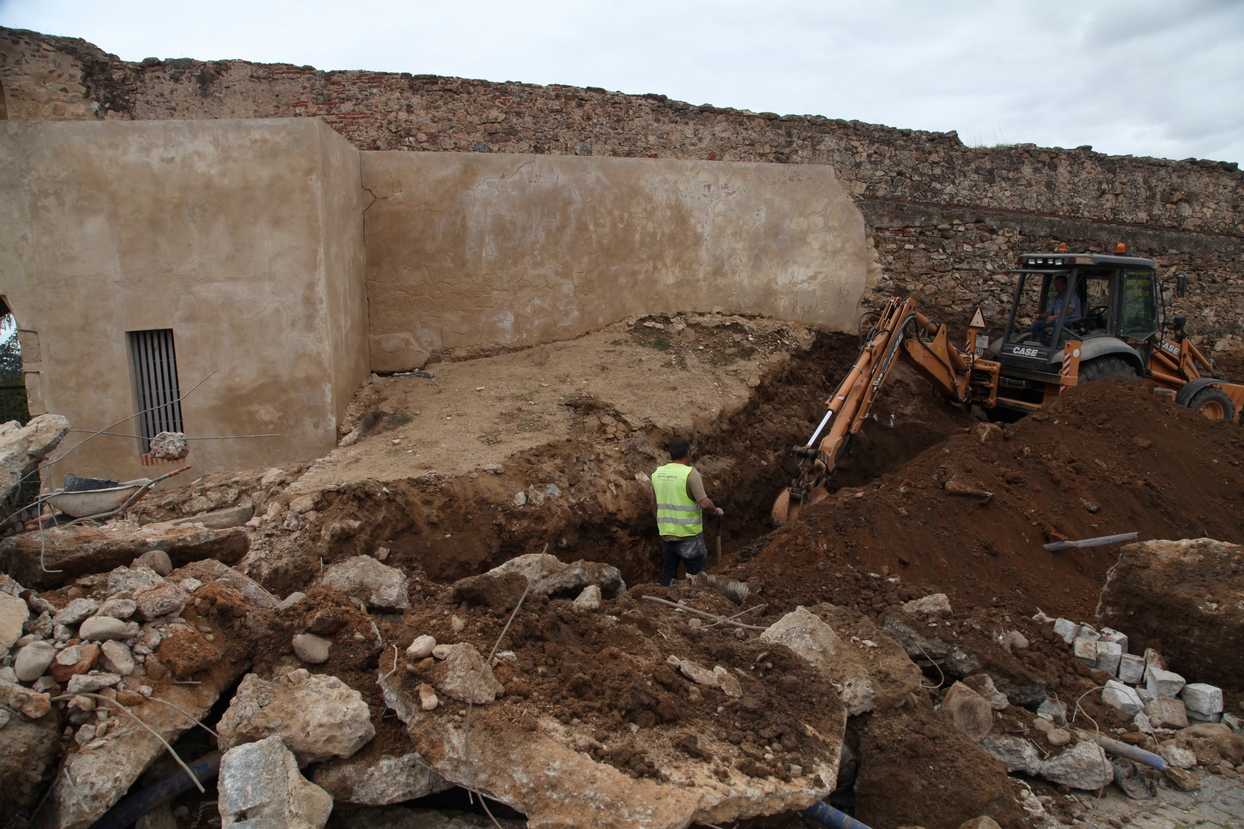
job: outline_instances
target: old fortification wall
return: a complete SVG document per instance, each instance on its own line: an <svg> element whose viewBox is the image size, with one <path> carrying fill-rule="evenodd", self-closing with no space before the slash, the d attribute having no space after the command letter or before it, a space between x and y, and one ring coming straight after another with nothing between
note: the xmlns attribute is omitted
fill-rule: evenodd
<svg viewBox="0 0 1244 829"><path fill-rule="evenodd" d="M1103 156L1086 147L1067 150L1022 145L990 149L965 147L954 133L926 133L809 116L786 116L689 105L657 95L633 96L599 90L367 72L319 72L310 67L187 60L124 62L83 41L0 29L0 77L6 88L9 119L156 119L320 117L360 149L582 155L831 165L867 218L872 242L884 273L876 293L910 292L945 316L961 319L979 301L989 308L1005 304L1002 283L991 279L1024 250L1045 250L1062 241L1073 249L1106 250L1122 239L1131 251L1157 259L1163 272L1187 271L1193 279L1191 295L1176 309L1230 366L1244 368L1244 175L1235 164Z"/></svg>

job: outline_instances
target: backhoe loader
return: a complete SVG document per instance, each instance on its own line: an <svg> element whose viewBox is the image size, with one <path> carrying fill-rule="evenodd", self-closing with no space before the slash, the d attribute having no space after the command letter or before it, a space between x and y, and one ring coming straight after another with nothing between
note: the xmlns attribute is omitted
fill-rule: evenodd
<svg viewBox="0 0 1244 829"><path fill-rule="evenodd" d="M806 444L793 449L799 460L799 476L775 500L771 517L778 524L797 518L801 508L824 499L837 462L863 424L896 359L904 359L948 399L965 406L980 406L991 419L1013 420L1050 403L1069 387L1101 379L1125 380L1143 376L1176 393L1176 402L1212 419L1239 420L1244 407L1244 385L1217 376L1213 364L1187 336L1183 316L1166 323L1169 282L1182 298L1188 282L1183 274L1160 281L1153 260L1127 256L1121 244L1114 255L1067 253L1062 247L1054 254L1022 254L1008 274L1017 277L1013 300L1001 335L990 341L979 308L969 326L969 335L962 351L951 339L946 326L931 321L910 298L892 297L880 312L861 321L861 350L854 365L826 403L827 412ZM1065 280L1069 298L1042 331L1031 323L1052 306L1054 279Z"/></svg>

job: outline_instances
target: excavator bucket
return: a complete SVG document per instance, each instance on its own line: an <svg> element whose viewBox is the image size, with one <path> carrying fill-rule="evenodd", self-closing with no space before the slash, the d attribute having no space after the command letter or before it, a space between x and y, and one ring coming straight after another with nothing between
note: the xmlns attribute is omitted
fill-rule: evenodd
<svg viewBox="0 0 1244 829"><path fill-rule="evenodd" d="M822 485L818 485L804 496L800 497L793 496L790 488L784 488L775 501L771 511L771 517L775 524L780 525L797 519L803 507L821 502L829 496L828 490Z"/></svg>
<svg viewBox="0 0 1244 829"><path fill-rule="evenodd" d="M780 525L797 518L800 505L798 499L792 499L790 489L785 487L775 500L771 512L771 517L775 525Z"/></svg>

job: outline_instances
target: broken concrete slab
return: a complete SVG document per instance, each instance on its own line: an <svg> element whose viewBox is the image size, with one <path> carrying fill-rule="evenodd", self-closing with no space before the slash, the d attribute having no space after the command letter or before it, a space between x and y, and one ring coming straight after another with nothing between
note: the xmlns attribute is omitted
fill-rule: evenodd
<svg viewBox="0 0 1244 829"><path fill-rule="evenodd" d="M406 725L416 745L429 747L423 754L440 775L453 784L475 787L525 814L531 828L583 825L612 829L641 825L655 829L676 829L694 823L721 823L748 817L798 810L826 796L835 784L846 715L834 700L824 707L832 719L808 725L801 738L816 746L814 762L806 762L799 777L785 781L772 776L749 776L733 766L690 757L679 763L662 768L662 780L631 776L592 755L594 740L551 718L527 714L517 724L508 716L489 717L492 707L475 710L468 744L462 723L442 711L424 712L415 689L418 682L401 671L379 677L386 703ZM672 736L652 728L644 736L645 741L669 741Z"/></svg>
<svg viewBox="0 0 1244 829"><path fill-rule="evenodd" d="M121 728L105 738L83 747L66 760L34 825L43 829L84 829L91 826L125 794L151 762L167 749L151 734L142 728ZM197 685L163 684L154 698L132 706L133 713L171 744L184 732L197 726L189 717L204 719L224 688L230 687L243 670L239 663L221 659L199 676ZM117 721L128 721L128 715L117 713Z"/></svg>
<svg viewBox="0 0 1244 829"><path fill-rule="evenodd" d="M883 633L862 614L822 603L810 610L800 606L761 633L762 640L785 645L826 675L839 691L839 696L851 716L900 704L919 687L922 674L901 646Z"/></svg>
<svg viewBox="0 0 1244 829"><path fill-rule="evenodd" d="M40 589L58 587L83 575L108 571L116 567L128 565L144 553L157 549L166 552L175 567L203 559L215 559L230 564L239 561L249 548L249 539L245 529L208 530L193 525L179 526L152 524L141 527L123 522L114 522L101 527L79 525L48 528L41 533L25 533L0 540L0 561L8 572L25 585ZM41 556L46 569L40 566Z"/></svg>
<svg viewBox="0 0 1244 829"><path fill-rule="evenodd" d="M355 556L329 566L314 583L336 589L345 594L361 601L371 608L391 610L400 610L410 606L407 594L407 576L400 570L383 564L369 556Z"/></svg>
<svg viewBox="0 0 1244 829"><path fill-rule="evenodd" d="M416 752L395 756L374 757L369 750L347 759L336 759L325 762L318 766L312 780L329 793L336 802L370 806L385 806L427 796L454 787Z"/></svg>
<svg viewBox="0 0 1244 829"><path fill-rule="evenodd" d="M291 829L322 829L332 811L334 801L328 793L302 776L294 756L277 736L230 748L222 757L218 783L218 807L223 827L242 825L249 827L287 827Z"/></svg>
<svg viewBox="0 0 1244 829"><path fill-rule="evenodd" d="M208 529L226 529L244 526L254 515L254 507L248 503L227 509L213 511L163 522L173 526L189 525L198 525Z"/></svg>
<svg viewBox="0 0 1244 829"><path fill-rule="evenodd" d="M605 595L614 599L626 590L626 585L618 569L610 565L589 561L578 561L568 564L562 562L553 555L529 554L514 558L493 569L489 573L516 572L526 576L531 583L530 592L550 596L576 597L589 585L597 585Z"/></svg>
<svg viewBox="0 0 1244 829"><path fill-rule="evenodd" d="M1175 670L1203 681L1234 687L1244 687L1244 660L1239 659L1239 643L1244 640L1244 571L1239 566L1244 547L1204 538L1194 540L1141 542L1123 546L1101 593L1097 614L1104 624L1127 630L1134 650L1149 647L1160 641Z"/></svg>
<svg viewBox="0 0 1244 829"><path fill-rule="evenodd" d="M270 682L254 674L247 674L216 729L231 747L277 735L296 754L301 766L335 757L350 757L375 736L368 708L360 693L333 675L310 675L304 668L287 673Z"/></svg>

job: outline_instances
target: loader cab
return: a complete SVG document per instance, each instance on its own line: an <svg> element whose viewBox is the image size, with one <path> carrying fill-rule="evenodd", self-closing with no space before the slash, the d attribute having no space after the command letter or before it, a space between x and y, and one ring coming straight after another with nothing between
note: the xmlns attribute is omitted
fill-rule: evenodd
<svg viewBox="0 0 1244 829"><path fill-rule="evenodd" d="M1004 334L991 348L1007 372L1038 379L1058 376L1064 344L1072 339L1083 342L1082 361L1110 354L1118 355L1142 374L1158 332L1158 285L1153 261L1134 257L1063 253L1022 255L1011 273L1018 278ZM1058 314L1046 331L1034 332L1033 322L1040 312L1048 311L1057 293L1055 282L1065 278L1071 301L1062 303Z"/></svg>

